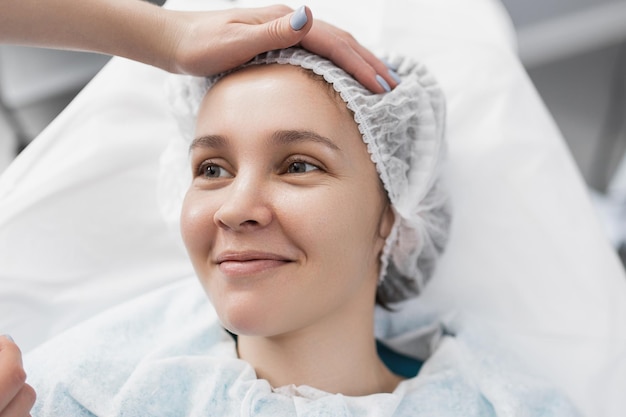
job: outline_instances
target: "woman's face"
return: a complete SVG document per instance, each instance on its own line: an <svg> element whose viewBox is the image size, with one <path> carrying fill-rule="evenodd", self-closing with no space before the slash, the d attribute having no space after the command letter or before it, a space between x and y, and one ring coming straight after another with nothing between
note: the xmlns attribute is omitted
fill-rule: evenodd
<svg viewBox="0 0 626 417"><path fill-rule="evenodd" d="M388 206L375 169L354 121L344 104L332 96L325 86L291 65L261 65L244 69L224 78L208 92L199 111L195 140L191 147L192 184L184 201L181 223L183 237L194 267L224 326L235 334L272 337L334 320L349 309L373 309L378 274L380 253L393 222L393 214Z"/></svg>

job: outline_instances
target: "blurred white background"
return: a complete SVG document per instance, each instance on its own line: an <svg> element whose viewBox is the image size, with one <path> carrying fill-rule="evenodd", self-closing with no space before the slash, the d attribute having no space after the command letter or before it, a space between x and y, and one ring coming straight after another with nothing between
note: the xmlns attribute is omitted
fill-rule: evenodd
<svg viewBox="0 0 626 417"><path fill-rule="evenodd" d="M626 233L621 216L626 210L626 166L619 168L626 145L626 0L501 0L510 14L518 36L520 58L564 135L585 180L589 184L608 234L615 246L619 247ZM107 61L108 57L85 53L54 51L8 46L0 46L0 173L8 165L18 151L42 130Z"/></svg>
<svg viewBox="0 0 626 417"><path fill-rule="evenodd" d="M554 116L570 147L587 182L595 188L604 191L621 158L626 140L623 123L617 126L625 117L624 98L626 78L625 56L626 30L626 0L502 0L509 12L517 31L520 57L544 100Z"/></svg>
<svg viewBox="0 0 626 417"><path fill-rule="evenodd" d="M619 252L623 262L626 262L626 160L625 156L626 144L626 0L501 0L510 13L517 32L520 57L534 83L562 132L586 182L608 237Z"/></svg>

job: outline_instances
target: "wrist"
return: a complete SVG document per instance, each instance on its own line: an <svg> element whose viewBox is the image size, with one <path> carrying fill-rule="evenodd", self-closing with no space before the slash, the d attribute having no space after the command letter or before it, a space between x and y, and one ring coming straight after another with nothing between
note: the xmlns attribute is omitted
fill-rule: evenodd
<svg viewBox="0 0 626 417"><path fill-rule="evenodd" d="M117 35L108 37L110 43L104 47L104 53L121 56L170 71L171 57L173 47L168 31L168 16L171 12L144 1L131 1L125 0L121 3L118 2L119 7L112 11L111 20L111 28L116 31Z"/></svg>
<svg viewBox="0 0 626 417"><path fill-rule="evenodd" d="M152 64L167 71L174 73L184 73L181 54L181 43L186 31L191 30L184 13L161 8L158 18L160 21L160 31L153 37L155 52L153 56L159 61Z"/></svg>

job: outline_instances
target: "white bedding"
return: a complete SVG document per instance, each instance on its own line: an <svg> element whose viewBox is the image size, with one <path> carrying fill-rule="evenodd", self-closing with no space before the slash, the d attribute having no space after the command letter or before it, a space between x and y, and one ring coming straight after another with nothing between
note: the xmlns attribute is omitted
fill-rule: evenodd
<svg viewBox="0 0 626 417"><path fill-rule="evenodd" d="M521 361L498 345L499 336L479 324L466 322L461 326L440 322L420 305L420 314L401 321L423 336L413 344L428 356L419 373L400 382L393 392L356 396L329 393L306 385L288 385L272 387L267 380L258 378L252 365L238 358L235 340L221 327L216 313L208 301L198 281L190 277L122 304L76 326L30 352L24 358L30 381L39 396L31 415L38 417L92 417L96 416L119 417L169 416L204 417L214 416L295 417L503 417L509 416L580 417L566 397L544 381L528 374ZM389 331L391 323L378 320L378 328Z"/></svg>
<svg viewBox="0 0 626 417"><path fill-rule="evenodd" d="M448 100L449 179L455 211L450 244L438 271L422 298L444 314L452 311L480 318L506 330L515 346L540 372L564 389L587 416L622 416L626 406L622 393L626 383L626 277L594 215L583 183L561 137L515 55L511 26L500 4L489 0L376 0L361 10L359 1L308 1L315 15L346 28L370 47L412 54L428 66L440 82ZM0 178L0 333L9 333L27 350L66 328L110 306L193 273L180 246L159 214L156 194L160 154L170 136L179 134L166 106L162 85L166 75L159 70L115 58L58 118L15 161ZM199 2L188 0L171 1L168 7L195 8ZM253 1L213 2L214 7L246 6Z"/></svg>

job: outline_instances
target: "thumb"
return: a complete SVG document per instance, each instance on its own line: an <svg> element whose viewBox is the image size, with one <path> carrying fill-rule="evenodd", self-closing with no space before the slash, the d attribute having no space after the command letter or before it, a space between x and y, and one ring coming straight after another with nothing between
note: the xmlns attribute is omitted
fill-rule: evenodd
<svg viewBox="0 0 626 417"><path fill-rule="evenodd" d="M259 31L255 44L256 47L265 51L284 48L292 46L300 42L312 27L313 21L313 17L309 7L302 6L295 11L286 15L257 26L255 29Z"/></svg>

